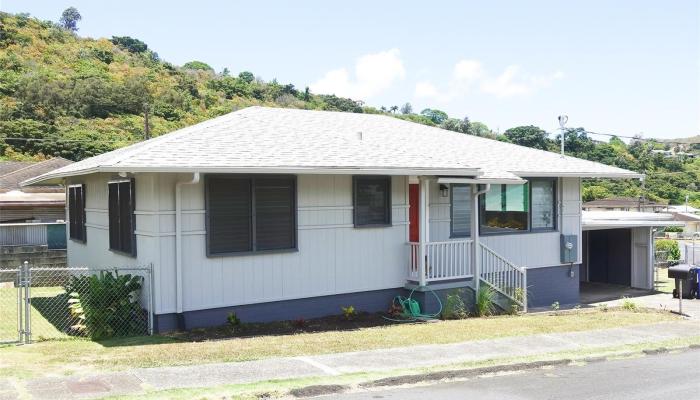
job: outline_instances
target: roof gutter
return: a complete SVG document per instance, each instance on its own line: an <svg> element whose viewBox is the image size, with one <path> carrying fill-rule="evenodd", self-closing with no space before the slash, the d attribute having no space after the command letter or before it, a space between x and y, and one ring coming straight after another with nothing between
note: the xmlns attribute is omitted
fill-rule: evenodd
<svg viewBox="0 0 700 400"><path fill-rule="evenodd" d="M521 177L568 177L591 178L629 179L644 179L645 174L636 173L631 171L629 172L602 173L570 172L557 172L545 171L541 172L525 171L508 171Z"/></svg>
<svg viewBox="0 0 700 400"><path fill-rule="evenodd" d="M180 316L183 312L183 287L182 283L183 279L182 262L182 214L181 189L183 185L192 185L200 183L200 172L194 172L191 180L185 181L178 181L175 186L175 228L176 244L175 248L176 254L176 311Z"/></svg>

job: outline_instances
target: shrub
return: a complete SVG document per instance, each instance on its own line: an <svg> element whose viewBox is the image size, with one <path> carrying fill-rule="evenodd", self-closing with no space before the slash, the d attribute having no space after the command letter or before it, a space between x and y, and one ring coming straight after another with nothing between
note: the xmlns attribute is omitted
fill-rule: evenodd
<svg viewBox="0 0 700 400"><path fill-rule="evenodd" d="M65 287L69 297L68 301L70 314L78 321L71 327L76 331L96 340L119 336L137 335L146 333L147 322L143 310L138 303L138 295L141 288L143 278L139 276L113 274L109 272L102 272L98 275L72 277Z"/></svg>
<svg viewBox="0 0 700 400"><path fill-rule="evenodd" d="M235 327L239 327L241 325L241 321L237 316L235 312L230 312L227 317L227 321L229 325L235 328Z"/></svg>
<svg viewBox="0 0 700 400"><path fill-rule="evenodd" d="M494 291L491 287L485 286L481 286L478 292L477 291L475 306L477 316L489 316L495 313L495 309L494 301L496 295Z"/></svg>
<svg viewBox="0 0 700 400"><path fill-rule="evenodd" d="M560 308L560 303L557 301L556 301L552 303L550 307L552 311L558 311Z"/></svg>
<svg viewBox="0 0 700 400"><path fill-rule="evenodd" d="M292 321L292 325L296 328L299 329L303 329L305 328L307 324L306 320L302 317L300 317Z"/></svg>
<svg viewBox="0 0 700 400"><path fill-rule="evenodd" d="M606 312L610 309L609 308L607 304L608 303L602 303L597 307L600 311L605 312Z"/></svg>
<svg viewBox="0 0 700 400"><path fill-rule="evenodd" d="M456 289L447 295L443 309L442 314L443 319L463 319L468 317L468 311L465 304L463 300L464 292L462 289Z"/></svg>
<svg viewBox="0 0 700 400"><path fill-rule="evenodd" d="M624 297L623 300L622 304L622 308L628 311L636 311L639 309L638 308L637 304L633 301L626 297Z"/></svg>
<svg viewBox="0 0 700 400"><path fill-rule="evenodd" d="M347 320L352 320L356 317L357 313L355 309L352 305L345 307L341 307L343 317Z"/></svg>
<svg viewBox="0 0 700 400"><path fill-rule="evenodd" d="M669 239L656 239L655 250L658 252L666 252L667 256L667 260L672 264L676 264L681 258L680 253L680 249L677 241Z"/></svg>

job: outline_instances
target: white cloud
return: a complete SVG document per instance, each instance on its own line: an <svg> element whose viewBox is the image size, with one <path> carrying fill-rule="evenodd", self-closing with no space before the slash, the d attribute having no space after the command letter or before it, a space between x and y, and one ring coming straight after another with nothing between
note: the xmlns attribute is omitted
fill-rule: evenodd
<svg viewBox="0 0 700 400"><path fill-rule="evenodd" d="M548 75L530 75L523 73L518 65L509 65L499 75L490 74L479 61L475 60L464 59L459 61L455 64L448 88L441 92L433 83L426 81L416 83L415 98L431 98L436 100L447 101L463 96L470 92L476 91L502 98L529 95L540 89L551 86L553 82L564 77L563 72L557 71Z"/></svg>
<svg viewBox="0 0 700 400"><path fill-rule="evenodd" d="M522 73L519 66L515 65L509 65L501 74L494 78L487 78L481 84L481 91L499 97L509 97L530 94L539 89L550 86L556 80L563 78L563 73L558 71L550 75L532 76L527 76Z"/></svg>
<svg viewBox="0 0 700 400"><path fill-rule="evenodd" d="M317 93L334 94L355 99L366 99L376 95L387 89L397 81L405 77L405 72L399 50L395 48L382 52L363 55L356 60L353 78L346 67L329 71L322 78L310 85L310 89Z"/></svg>
<svg viewBox="0 0 700 400"><path fill-rule="evenodd" d="M435 98L439 97L439 93L436 87L432 83L425 81L416 83L415 90L414 94L416 98Z"/></svg>

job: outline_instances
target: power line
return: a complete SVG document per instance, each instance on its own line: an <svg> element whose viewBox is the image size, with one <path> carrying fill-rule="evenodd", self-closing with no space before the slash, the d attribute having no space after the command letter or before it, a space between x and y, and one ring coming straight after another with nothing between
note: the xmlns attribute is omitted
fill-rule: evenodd
<svg viewBox="0 0 700 400"><path fill-rule="evenodd" d="M614 134L597 132L589 131L584 129L583 131L587 134L621 138L645 142L652 142L662 144L692 145L696 144L700 144L700 142L684 142L665 140L658 139L652 138L644 138L636 136L630 136ZM568 128L567 131L576 131L572 128ZM553 135L556 133L547 132Z"/></svg>
<svg viewBox="0 0 700 400"><path fill-rule="evenodd" d="M137 139L93 139L88 138L80 139L67 139L59 138L55 139L51 138L36 138L6 137L2 137L0 140L21 141L51 142L80 142L103 143L135 143L141 141Z"/></svg>

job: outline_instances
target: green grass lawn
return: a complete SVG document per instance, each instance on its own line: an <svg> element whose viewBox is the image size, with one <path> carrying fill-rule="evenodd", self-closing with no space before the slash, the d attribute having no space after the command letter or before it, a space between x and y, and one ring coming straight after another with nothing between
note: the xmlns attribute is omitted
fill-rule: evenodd
<svg viewBox="0 0 700 400"><path fill-rule="evenodd" d="M6 375L22 377L52 374L69 374L146 367L185 365L219 362L232 362L282 356L293 356L354 351L415 345L449 343L512 336L587 330L653 323L678 319L673 314L651 311L630 312L619 309L605 310L584 310L554 315L546 314L515 316L505 316L425 323L398 324L347 331L334 331L285 335L275 335L196 342L187 342L166 336L139 337L106 341L100 343L82 339L70 339L39 342L28 346L10 346L0 347L0 376Z"/></svg>
<svg viewBox="0 0 700 400"><path fill-rule="evenodd" d="M673 289L675 288L675 284L674 279L668 278L668 268L658 268L658 276L659 277L655 276L656 282L655 281L656 286L656 290L665 293L672 293Z"/></svg>
<svg viewBox="0 0 700 400"><path fill-rule="evenodd" d="M60 287L32 287L30 291L32 300L31 314L32 330L33 339L38 340L64 338L68 337L63 331L70 323L65 305L65 300L63 296L66 292ZM17 316L18 312L17 303L17 288L3 287L0 291L0 342L16 340L18 336L17 327Z"/></svg>

